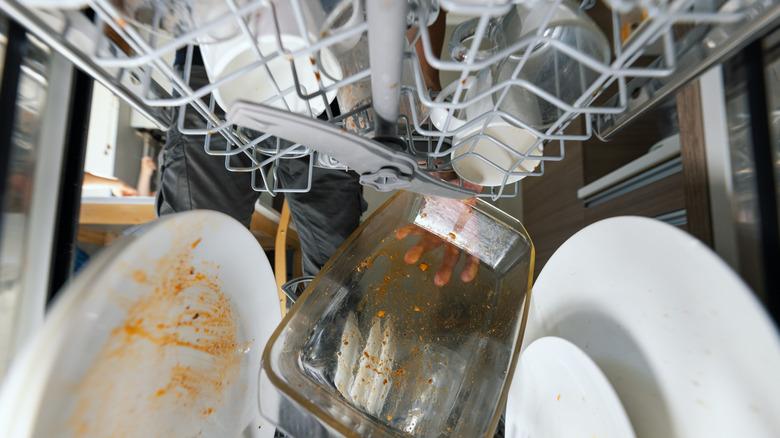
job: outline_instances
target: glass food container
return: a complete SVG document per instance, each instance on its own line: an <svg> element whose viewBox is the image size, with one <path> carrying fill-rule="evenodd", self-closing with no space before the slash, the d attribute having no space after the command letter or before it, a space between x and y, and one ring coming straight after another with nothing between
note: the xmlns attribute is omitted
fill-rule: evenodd
<svg viewBox="0 0 780 438"><path fill-rule="evenodd" d="M519 221L481 200L460 201L402 192L394 196L353 233L306 290L271 337L264 352L259 391L260 413L291 436L492 436L501 415L524 332L533 270L534 246ZM451 280L440 288L434 280L443 264L453 267ZM461 274L470 268L477 273L471 282L463 282ZM409 254L424 247L427 251L417 260Z"/></svg>

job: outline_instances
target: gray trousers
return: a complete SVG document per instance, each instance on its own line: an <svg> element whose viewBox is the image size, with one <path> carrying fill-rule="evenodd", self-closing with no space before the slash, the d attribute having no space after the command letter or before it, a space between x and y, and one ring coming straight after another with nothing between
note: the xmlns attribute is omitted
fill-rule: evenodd
<svg viewBox="0 0 780 438"><path fill-rule="evenodd" d="M229 215L248 227L259 193L252 189L250 172L230 172L225 167L225 157L209 155L204 151L204 136L184 136L178 129L178 117L174 117L173 124L168 132L160 163L160 187L157 200L157 213L161 215L196 209L206 209L219 211ZM315 275L341 244L358 226L360 218L366 207L357 175L352 172L324 169L314 167L311 191L304 193L285 193L300 240L303 256L303 270L306 275ZM308 158L280 160L277 175L282 187L297 188L306 186L308 175ZM190 83L195 90L207 82L205 70L200 66L193 66ZM205 121L190 108L185 115L185 128L205 128ZM241 153L230 157L231 165L244 167L251 165L251 160ZM211 150L226 150L226 140L220 135L212 135Z"/></svg>

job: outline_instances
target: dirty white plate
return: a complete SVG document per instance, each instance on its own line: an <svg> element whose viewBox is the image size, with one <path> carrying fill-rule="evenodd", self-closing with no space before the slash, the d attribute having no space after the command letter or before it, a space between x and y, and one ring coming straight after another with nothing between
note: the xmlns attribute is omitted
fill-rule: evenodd
<svg viewBox="0 0 780 438"><path fill-rule="evenodd" d="M555 337L545 337L535 341L522 353L511 383L511 396L508 401L506 412L506 437L513 438L555 437L559 438L576 437L633 438L634 434L627 416L617 396L606 378L588 356L568 341Z"/></svg>
<svg viewBox="0 0 780 438"><path fill-rule="evenodd" d="M618 395L638 437L777 437L780 430L780 340L778 332L754 294L728 266L706 246L685 232L656 220L636 217L619 217L600 221L581 230L562 245L545 265L533 288L526 345L541 337L556 336L568 340L586 353L606 376Z"/></svg>
<svg viewBox="0 0 780 438"><path fill-rule="evenodd" d="M281 319L274 278L267 259L254 237L242 225L220 212L196 211L164 217L135 236L124 238L95 258L77 278L61 292L41 330L14 363L0 394L0 436L26 437L113 436L238 436L250 423L257 422L257 379L262 348ZM259 422L253 430L263 436L273 436L274 427Z"/></svg>

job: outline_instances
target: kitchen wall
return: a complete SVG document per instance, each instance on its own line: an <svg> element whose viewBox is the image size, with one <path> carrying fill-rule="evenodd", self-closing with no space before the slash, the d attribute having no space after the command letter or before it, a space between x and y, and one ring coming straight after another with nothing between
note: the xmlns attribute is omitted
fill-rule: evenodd
<svg viewBox="0 0 780 438"><path fill-rule="evenodd" d="M132 186L136 186L140 167L140 162L143 151L143 140L131 126L132 114L132 109L112 94L104 87L96 82L94 86L91 110L85 165L85 170L96 175L119 178ZM90 190L89 193L95 195L105 195L105 190Z"/></svg>

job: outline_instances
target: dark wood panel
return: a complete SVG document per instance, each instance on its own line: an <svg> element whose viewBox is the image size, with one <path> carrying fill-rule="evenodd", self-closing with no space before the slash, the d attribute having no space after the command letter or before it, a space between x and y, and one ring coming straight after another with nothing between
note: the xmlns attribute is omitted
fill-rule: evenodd
<svg viewBox="0 0 780 438"><path fill-rule="evenodd" d="M652 146L664 138L676 133L677 125L676 112L673 101L662 106L633 122L631 126L619 132L607 142L603 142L595 138L586 141L583 146L584 168L584 178L586 185L646 154Z"/></svg>
<svg viewBox="0 0 780 438"><path fill-rule="evenodd" d="M649 185L645 186L600 205L593 207L585 208L585 223L589 224L609 217L631 215L653 217L685 208L685 198L682 190L683 182L683 177L681 173L677 173Z"/></svg>
<svg viewBox="0 0 780 438"><path fill-rule="evenodd" d="M705 144L699 81L695 81L685 86L678 92L676 100L680 131L681 151L681 156L683 163L683 188L688 219L688 231L707 245L712 246L713 239L712 232Z"/></svg>
<svg viewBox="0 0 780 438"><path fill-rule="evenodd" d="M535 245L536 253L535 276L540 271L553 252L582 226L584 210L575 193L583 184L582 155L582 143L573 141L566 144L566 155L564 160L559 162L546 162L545 167L545 175L538 177L529 177L523 180L522 191L524 210L524 223ZM548 149L545 153L549 154L553 151Z"/></svg>

